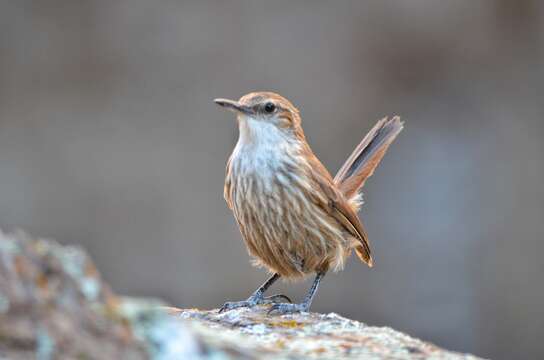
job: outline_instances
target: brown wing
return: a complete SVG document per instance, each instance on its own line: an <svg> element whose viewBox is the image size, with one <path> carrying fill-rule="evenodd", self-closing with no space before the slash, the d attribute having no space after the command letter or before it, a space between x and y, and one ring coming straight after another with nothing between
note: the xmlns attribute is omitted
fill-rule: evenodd
<svg viewBox="0 0 544 360"><path fill-rule="evenodd" d="M346 231L354 237L359 240L360 244L355 250L359 258L369 266L373 267L373 262L367 234L361 221L354 210L350 206L344 196L334 184L331 176L327 170L312 153L308 157L310 160L312 177L316 184L321 189L322 193L326 196L328 203L324 206L330 214L344 227Z"/></svg>
<svg viewBox="0 0 544 360"><path fill-rule="evenodd" d="M359 240L361 244L355 248L358 257L370 267L374 266L367 234L361 221L352 209L350 208L344 200L343 202L333 202L332 206L334 209L333 216L343 224L346 229Z"/></svg>

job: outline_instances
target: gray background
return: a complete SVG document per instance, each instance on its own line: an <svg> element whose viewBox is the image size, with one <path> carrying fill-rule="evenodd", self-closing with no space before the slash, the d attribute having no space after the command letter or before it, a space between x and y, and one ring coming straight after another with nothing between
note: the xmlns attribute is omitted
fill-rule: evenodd
<svg viewBox="0 0 544 360"><path fill-rule="evenodd" d="M502 359L543 357L544 252L544 132L542 95L544 91L544 4L537 1L245 1L12 1L0 1L0 224L5 231L21 227L33 234L87 247L107 280L119 293L162 297L179 307L217 307L228 299L243 299L266 278L266 273L251 267L235 223L222 198L224 164L238 137L233 116L220 110L210 101L215 97L236 98L252 90L275 90L301 107L306 134L317 155L333 173L375 121L385 115L400 114L407 126L366 187L366 204L362 212L374 249L376 265L371 271L353 258L344 272L325 277L313 310L338 313L375 325L389 325L451 349ZM282 284L279 289L300 298L309 284Z"/></svg>

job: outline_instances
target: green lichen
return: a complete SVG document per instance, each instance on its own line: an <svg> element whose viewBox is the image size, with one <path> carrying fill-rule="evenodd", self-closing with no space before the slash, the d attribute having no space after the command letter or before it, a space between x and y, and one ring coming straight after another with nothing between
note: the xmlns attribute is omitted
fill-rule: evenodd
<svg viewBox="0 0 544 360"><path fill-rule="evenodd" d="M100 294L101 287L98 279L93 276L86 275L87 257L85 254L80 248L69 246L61 247L57 244L53 251L52 255L58 259L62 266L64 271L72 277L77 282L79 289L88 301L93 302L97 300Z"/></svg>
<svg viewBox="0 0 544 360"><path fill-rule="evenodd" d="M12 239L7 237L0 231L0 240L1 238L0 245L0 253L7 254L12 254L20 251L20 247L18 245L15 240Z"/></svg>
<svg viewBox="0 0 544 360"><path fill-rule="evenodd" d="M2 294L0 292L0 314L3 314L8 312L10 307L10 302L8 298Z"/></svg>
<svg viewBox="0 0 544 360"><path fill-rule="evenodd" d="M118 306L118 313L122 318L127 320L135 336L146 344L146 348L151 358L157 360L171 360L188 358L198 353L198 347L195 339L180 323L170 316L164 309L164 303L154 299L143 299L123 298Z"/></svg>
<svg viewBox="0 0 544 360"><path fill-rule="evenodd" d="M55 345L54 340L49 335L45 329L39 327L37 334L36 340L37 344L36 349L36 360L51 360L54 352Z"/></svg>

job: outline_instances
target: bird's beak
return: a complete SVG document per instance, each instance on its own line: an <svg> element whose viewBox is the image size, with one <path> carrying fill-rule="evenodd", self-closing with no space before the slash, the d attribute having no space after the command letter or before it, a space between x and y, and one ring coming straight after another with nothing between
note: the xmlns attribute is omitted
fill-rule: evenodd
<svg viewBox="0 0 544 360"><path fill-rule="evenodd" d="M220 98L216 99L214 99L214 102L220 106L234 112L242 113L248 115L252 114L254 112L253 111L250 107L243 105L236 101Z"/></svg>

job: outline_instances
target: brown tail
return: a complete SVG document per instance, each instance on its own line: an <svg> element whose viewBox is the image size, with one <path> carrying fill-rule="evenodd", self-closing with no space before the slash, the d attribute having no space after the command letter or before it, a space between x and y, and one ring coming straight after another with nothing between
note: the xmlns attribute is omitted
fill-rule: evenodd
<svg viewBox="0 0 544 360"><path fill-rule="evenodd" d="M371 176L390 145L403 128L403 123L397 115L389 120L385 118L381 120L370 130L343 165L334 178L334 182L346 197L355 211L359 209L362 203L362 196L359 191L363 186L367 178ZM361 245L355 248L357 254L362 261L372 267L372 260L370 256L370 250Z"/></svg>
<svg viewBox="0 0 544 360"><path fill-rule="evenodd" d="M347 199L351 199L357 196L359 191L363 186L367 178L371 176L390 145L403 128L403 123L397 115L391 119L385 118L381 120L370 130L343 165L334 178L335 183L343 193Z"/></svg>

